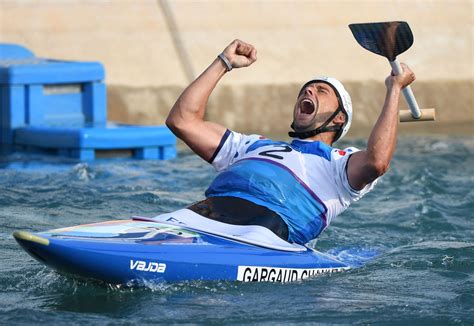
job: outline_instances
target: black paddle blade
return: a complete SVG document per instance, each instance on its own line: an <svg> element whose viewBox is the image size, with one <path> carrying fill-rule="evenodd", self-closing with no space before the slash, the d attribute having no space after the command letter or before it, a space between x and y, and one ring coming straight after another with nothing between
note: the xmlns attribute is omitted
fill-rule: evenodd
<svg viewBox="0 0 474 326"><path fill-rule="evenodd" d="M411 47L413 43L413 35L407 22L399 21L392 22L368 23L354 24L350 24L349 27L358 43L364 48L374 53L385 57L390 61L394 61L397 55L401 54Z"/></svg>

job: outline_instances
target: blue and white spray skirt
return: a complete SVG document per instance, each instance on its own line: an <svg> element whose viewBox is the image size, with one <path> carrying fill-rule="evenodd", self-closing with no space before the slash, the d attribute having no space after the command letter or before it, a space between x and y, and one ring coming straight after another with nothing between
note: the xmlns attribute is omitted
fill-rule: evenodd
<svg viewBox="0 0 474 326"><path fill-rule="evenodd" d="M286 242L264 227L231 225L208 219L199 215L188 209L183 209L172 213L160 215L152 218L136 217L130 220L121 220L75 226L38 233L18 231L13 234L18 243L33 257L39 261L60 271L117 284L122 284L145 281L235 280L245 282L254 281L287 282L301 280L323 273L339 272L351 268L333 257L303 246Z"/></svg>

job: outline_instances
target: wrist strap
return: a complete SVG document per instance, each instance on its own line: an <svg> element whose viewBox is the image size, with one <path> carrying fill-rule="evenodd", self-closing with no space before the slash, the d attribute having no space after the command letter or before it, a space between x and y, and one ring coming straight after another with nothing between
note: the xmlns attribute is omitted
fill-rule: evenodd
<svg viewBox="0 0 474 326"><path fill-rule="evenodd" d="M232 65L229 60L225 57L224 53L220 53L218 56L219 59L225 64L227 72L231 71L233 69Z"/></svg>

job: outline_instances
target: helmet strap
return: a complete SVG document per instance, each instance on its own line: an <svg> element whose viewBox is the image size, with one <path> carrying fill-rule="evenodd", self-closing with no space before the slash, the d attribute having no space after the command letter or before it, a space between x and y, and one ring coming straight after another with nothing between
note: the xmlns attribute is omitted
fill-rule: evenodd
<svg viewBox="0 0 474 326"><path fill-rule="evenodd" d="M315 129L310 131L300 132L295 130L294 125L294 123L291 124L291 128L296 131L293 131L288 132L288 135L293 138L295 138L306 139L317 135L321 133L328 132L336 131L336 135L335 140L337 140L342 131L342 125L327 126L336 116L340 111L341 113L341 106L339 106L331 116L319 127Z"/></svg>

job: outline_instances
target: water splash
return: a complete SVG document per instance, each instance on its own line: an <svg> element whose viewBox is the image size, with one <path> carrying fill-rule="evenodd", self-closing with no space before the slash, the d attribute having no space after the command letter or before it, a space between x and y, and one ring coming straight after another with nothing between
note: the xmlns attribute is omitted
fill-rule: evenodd
<svg viewBox="0 0 474 326"><path fill-rule="evenodd" d="M353 247L342 247L330 249L327 253L333 256L340 261L347 264L352 267L355 268L361 267L367 263L375 259L382 254L381 248Z"/></svg>
<svg viewBox="0 0 474 326"><path fill-rule="evenodd" d="M82 181L87 181L91 180L95 178L95 173L91 171L90 166L86 163L77 163L73 168L73 170L78 179Z"/></svg>

